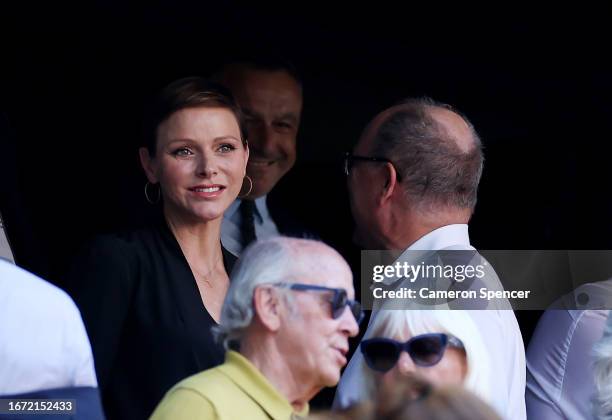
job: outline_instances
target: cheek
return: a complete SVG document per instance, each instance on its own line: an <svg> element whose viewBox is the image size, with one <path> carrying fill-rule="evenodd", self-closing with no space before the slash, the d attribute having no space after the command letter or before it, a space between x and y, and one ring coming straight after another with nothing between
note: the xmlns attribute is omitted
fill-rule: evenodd
<svg viewBox="0 0 612 420"><path fill-rule="evenodd" d="M453 349L447 349L443 358L438 365L431 368L436 381L441 384L459 384L463 383L466 368L465 355L460 351Z"/></svg>
<svg viewBox="0 0 612 420"><path fill-rule="evenodd" d="M192 172L191 162L187 161L179 162L181 161L165 161L159 168L158 175L161 185L167 189L172 188L183 183L188 174Z"/></svg>
<svg viewBox="0 0 612 420"><path fill-rule="evenodd" d="M224 171L226 175L229 185L233 188L241 188L246 171L246 157L240 158L233 159L224 163Z"/></svg>
<svg viewBox="0 0 612 420"><path fill-rule="evenodd" d="M294 162L296 157L296 140L294 136L289 135L281 138L278 142L278 149L282 151L282 152L286 157L288 162Z"/></svg>

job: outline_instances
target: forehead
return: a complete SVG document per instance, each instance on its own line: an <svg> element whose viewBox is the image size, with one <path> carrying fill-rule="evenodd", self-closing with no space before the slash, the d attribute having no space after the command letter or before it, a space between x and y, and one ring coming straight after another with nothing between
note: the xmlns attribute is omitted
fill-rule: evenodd
<svg viewBox="0 0 612 420"><path fill-rule="evenodd" d="M269 106L273 105L277 108L280 108L300 114L302 103L302 90L300 85L290 74L283 70L272 70L274 71L244 68L238 68L229 71L227 78L227 83L238 101L244 106L254 107L261 106Z"/></svg>
<svg viewBox="0 0 612 420"><path fill-rule="evenodd" d="M298 282L303 283L335 288L342 288L351 294L353 293L353 286L352 273L346 262L338 255L326 250L324 252L313 250L306 250L302 252L309 252L309 254L300 259L297 263L296 277Z"/></svg>
<svg viewBox="0 0 612 420"><path fill-rule="evenodd" d="M217 107L198 107L196 108L187 108L179 110L170 115L165 121L160 124L157 131L158 139L200 139L212 138L222 136L232 136L240 138L240 130L235 116L229 109Z"/></svg>

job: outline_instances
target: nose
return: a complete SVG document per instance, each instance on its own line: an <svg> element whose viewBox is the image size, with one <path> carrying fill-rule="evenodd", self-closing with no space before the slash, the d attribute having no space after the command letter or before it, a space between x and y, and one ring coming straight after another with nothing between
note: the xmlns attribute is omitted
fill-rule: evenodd
<svg viewBox="0 0 612 420"><path fill-rule="evenodd" d="M197 161L196 168L196 175L201 178L211 178L217 174L217 168L216 163L214 157L206 153L202 153Z"/></svg>
<svg viewBox="0 0 612 420"><path fill-rule="evenodd" d="M415 365L408 353L406 351L402 351L398 361L396 367L399 373L405 375L415 372Z"/></svg>
<svg viewBox="0 0 612 420"><path fill-rule="evenodd" d="M262 122L263 123L249 125L249 144L253 152L265 156L273 155L276 151L275 132L271 126Z"/></svg>

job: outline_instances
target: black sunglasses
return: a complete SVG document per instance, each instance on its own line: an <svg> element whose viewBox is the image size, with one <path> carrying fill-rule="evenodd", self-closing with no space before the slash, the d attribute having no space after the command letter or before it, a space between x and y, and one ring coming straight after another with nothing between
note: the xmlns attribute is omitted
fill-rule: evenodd
<svg viewBox="0 0 612 420"><path fill-rule="evenodd" d="M399 342L395 340L386 338L374 338L362 341L360 348L364 356L367 365L372 369L381 372L386 372L393 368L398 361L402 351L406 351L416 365L420 366L429 367L439 363L443 356L446 348L449 346L464 349L463 342L454 336L442 333L430 333L416 336L405 342Z"/></svg>
<svg viewBox="0 0 612 420"><path fill-rule="evenodd" d="M284 287L291 290L302 291L309 291L330 292L334 293L330 301L332 312L332 318L336 319L342 316L344 310L347 305L350 309L352 314L358 324L362 321L364 314L362 310L361 305L358 301L349 299L346 290L341 288L332 288L321 286L297 283L279 283L273 283L274 286Z"/></svg>
<svg viewBox="0 0 612 420"><path fill-rule="evenodd" d="M394 163L390 159L382 157L370 157L366 156L354 155L350 152L346 152L344 159L344 172L347 177L350 173L355 161L371 162L380 163L390 163L395 169L397 176L398 182L401 182L401 175Z"/></svg>

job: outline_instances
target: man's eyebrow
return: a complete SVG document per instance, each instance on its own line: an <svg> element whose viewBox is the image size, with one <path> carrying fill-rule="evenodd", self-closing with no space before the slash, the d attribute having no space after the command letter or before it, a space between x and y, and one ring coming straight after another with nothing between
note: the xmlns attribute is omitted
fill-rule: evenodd
<svg viewBox="0 0 612 420"><path fill-rule="evenodd" d="M287 112L289 113L282 114L275 118L275 119L282 120L287 120L292 122L296 124L299 120L298 116L295 113L291 112Z"/></svg>

